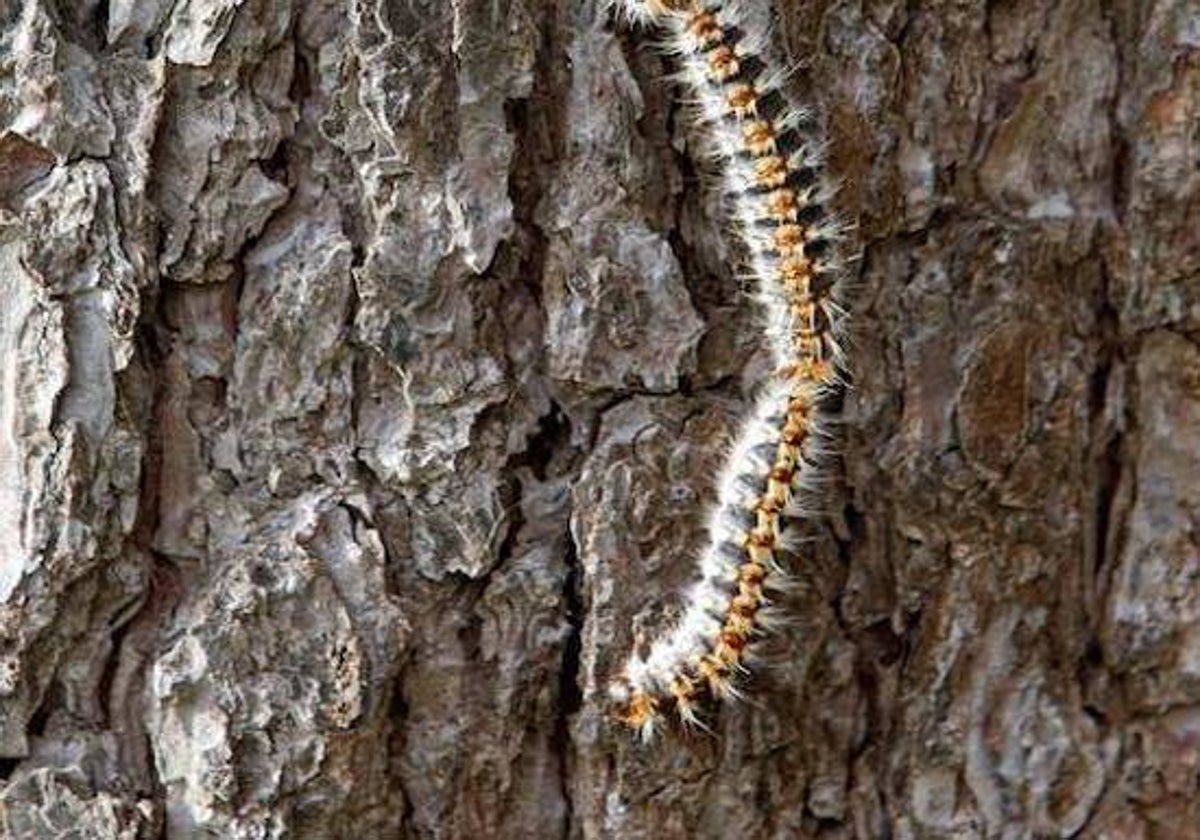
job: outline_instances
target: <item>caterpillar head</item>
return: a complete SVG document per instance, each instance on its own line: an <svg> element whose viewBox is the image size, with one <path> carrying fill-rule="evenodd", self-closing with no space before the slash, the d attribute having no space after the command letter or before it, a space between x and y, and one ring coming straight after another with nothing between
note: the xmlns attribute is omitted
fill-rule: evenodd
<svg viewBox="0 0 1200 840"><path fill-rule="evenodd" d="M659 721L660 713L657 702L653 696L645 691L633 687L626 677L617 677L609 686L608 693L612 708L610 713L614 719L637 732L645 743L652 740Z"/></svg>

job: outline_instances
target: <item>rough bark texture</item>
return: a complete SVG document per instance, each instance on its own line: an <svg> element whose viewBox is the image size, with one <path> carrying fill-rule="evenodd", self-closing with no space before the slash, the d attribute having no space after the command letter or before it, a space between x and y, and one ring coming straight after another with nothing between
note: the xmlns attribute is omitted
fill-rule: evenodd
<svg viewBox="0 0 1200 840"><path fill-rule="evenodd" d="M647 749L607 724L599 692L632 643L668 620L699 540L715 462L765 365L755 312L739 288L737 239L724 230L695 132L647 35L615 30L586 0L0 0L0 825L7 838L1043 838L1200 839L1200 5L1194 0L777 0L778 37L799 66L793 84L825 114L844 214L858 220L856 383L845 407L844 462L797 574L793 625L772 642L748 702L715 713L713 735L673 736Z"/></svg>

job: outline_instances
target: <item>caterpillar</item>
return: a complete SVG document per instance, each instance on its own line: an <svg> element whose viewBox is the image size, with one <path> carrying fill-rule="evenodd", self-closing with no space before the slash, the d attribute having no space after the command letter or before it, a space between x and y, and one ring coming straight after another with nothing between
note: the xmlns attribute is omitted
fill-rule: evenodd
<svg viewBox="0 0 1200 840"><path fill-rule="evenodd" d="M700 118L711 137L736 228L744 243L775 369L738 434L724 464L700 562L700 580L687 591L682 615L673 628L651 643L646 657L632 654L608 690L616 718L649 741L664 718L672 713L685 725L702 725L697 708L706 696L722 699L739 696L737 679L746 672L752 645L772 624L771 598L787 581L783 558L796 552L794 519L804 514L804 498L821 480L832 402L844 384L845 359L841 345L847 314L841 300L838 248L845 227L827 207L834 191L824 175L824 149L818 125L809 112L795 106L783 88L783 77L772 58L768 33L740 0L610 0L628 18L658 26L680 66L679 75L697 95Z"/></svg>

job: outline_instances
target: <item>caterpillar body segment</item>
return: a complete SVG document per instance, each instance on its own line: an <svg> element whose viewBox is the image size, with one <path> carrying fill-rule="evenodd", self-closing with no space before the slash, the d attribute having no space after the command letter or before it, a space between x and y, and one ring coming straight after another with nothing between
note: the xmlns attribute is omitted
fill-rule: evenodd
<svg viewBox="0 0 1200 840"><path fill-rule="evenodd" d="M749 246L751 267L769 323L768 341L780 369L806 357L820 376L836 377L838 320L830 316L828 305L834 293L836 265L827 258L842 236L842 227L827 209L833 191L823 179L824 143L809 112L793 105L782 87L784 77L772 62L768 34L746 14L742 3L713 0L658 0L652 3L627 0L623 5L662 26L670 52L677 54L681 75L693 90L722 166L725 191L731 202L734 222Z"/></svg>
<svg viewBox="0 0 1200 840"><path fill-rule="evenodd" d="M754 294L764 313L763 331L777 370L739 431L718 480L718 501L710 516L698 580L686 593L683 614L673 628L654 641L645 657L633 655L609 689L618 718L649 740L669 715L688 725L700 725L697 707L704 697L734 698L753 643L778 619L768 605L772 594L786 588L785 559L798 553L798 540L788 521L796 515L812 515L831 450L829 403L843 385L845 308L839 289L839 249L845 228L828 209L834 190L824 175L825 145L811 113L790 103L766 32L740 0L616 0L612 4L632 19L657 25L665 34L665 45L679 65L679 76L690 86L713 143L735 229L746 245Z"/></svg>
<svg viewBox="0 0 1200 840"><path fill-rule="evenodd" d="M799 475L815 455L810 450L815 442L808 419L820 397L817 383L795 377L774 381L760 397L751 418L744 425L734 445L718 487L719 499L709 521L707 546L700 560L700 579L686 592L686 608L674 628L653 642L646 657L631 657L622 676L609 691L620 708L618 716L648 739L654 734L665 711L673 710L684 723L697 723L695 707L706 693L721 698L737 697L736 678L745 671L747 648L763 632L762 617L772 595L787 580L781 564L784 555L796 551L797 543L786 527L786 512L797 497Z"/></svg>

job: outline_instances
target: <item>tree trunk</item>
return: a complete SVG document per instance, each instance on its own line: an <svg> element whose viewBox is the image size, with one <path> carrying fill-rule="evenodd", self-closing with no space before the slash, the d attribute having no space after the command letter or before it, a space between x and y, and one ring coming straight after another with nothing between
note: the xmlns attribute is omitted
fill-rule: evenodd
<svg viewBox="0 0 1200 840"><path fill-rule="evenodd" d="M768 641L741 703L706 710L712 733L673 732L644 747L608 719L603 689L633 644L666 626L691 575L723 447L767 369L758 313L738 278L743 254L712 185L702 137L649 32L618 28L585 0L0 0L0 825L8 838L993 838L1200 839L1200 5L1194 0L776 0L777 38L798 67L788 84L822 116L842 214L856 221L854 372L825 510L796 566L789 625Z"/></svg>

